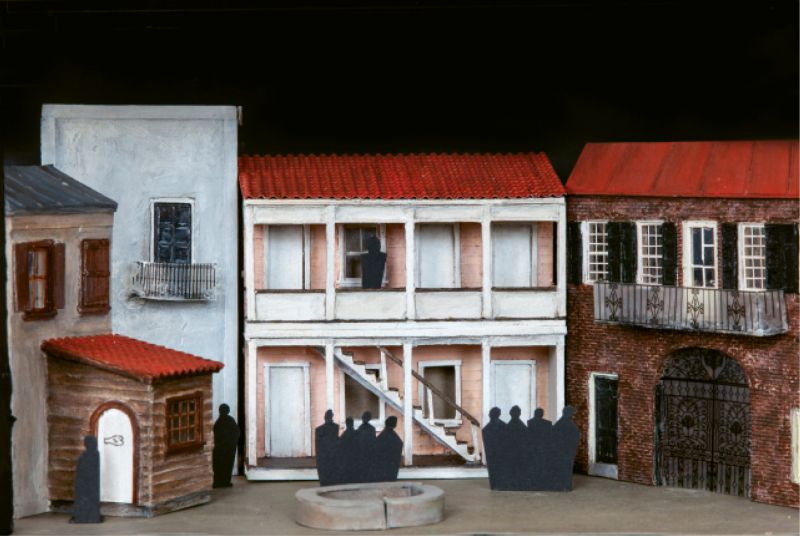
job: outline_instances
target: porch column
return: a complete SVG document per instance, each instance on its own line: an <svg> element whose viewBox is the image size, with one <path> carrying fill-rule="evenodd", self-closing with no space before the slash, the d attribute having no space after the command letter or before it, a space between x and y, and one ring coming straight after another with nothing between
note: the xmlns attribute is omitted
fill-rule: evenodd
<svg viewBox="0 0 800 536"><path fill-rule="evenodd" d="M257 346L256 341L250 340L247 343L247 365L246 369L247 379L247 389L246 393L247 403L247 463L251 466L257 466L257 369Z"/></svg>
<svg viewBox="0 0 800 536"><path fill-rule="evenodd" d="M326 409L335 410L334 405L334 345L328 342L325 346L325 362L326 384Z"/></svg>
<svg viewBox="0 0 800 536"><path fill-rule="evenodd" d="M411 343L403 343L403 350L404 393L403 397L404 409L403 417L404 429L404 464L409 467L413 462L413 398L412 374L411 373L413 365L412 356L413 347Z"/></svg>
<svg viewBox="0 0 800 536"><path fill-rule="evenodd" d="M491 345L489 339L483 339L481 344L482 356L482 406L483 412L482 420L484 424L489 422L489 412L491 408Z"/></svg>
<svg viewBox="0 0 800 536"><path fill-rule="evenodd" d="M335 316L335 224L335 208L331 206L326 208L326 285L325 308L326 320L333 320Z"/></svg>
<svg viewBox="0 0 800 536"><path fill-rule="evenodd" d="M548 379L548 393L549 391L548 404L550 409L548 418L554 422L561 416L565 402L565 348L563 336L555 346L551 347L550 356L551 356Z"/></svg>
<svg viewBox="0 0 800 536"><path fill-rule="evenodd" d="M415 223L413 219L405 222L405 245L406 257L405 261L406 267L406 317L409 319L415 319L415 266L416 262L415 257Z"/></svg>
<svg viewBox="0 0 800 536"><path fill-rule="evenodd" d="M255 268L254 249L253 206L245 206L244 211L244 256L245 284L246 320L252 321L256 319L255 294L254 272Z"/></svg>
<svg viewBox="0 0 800 536"><path fill-rule="evenodd" d="M492 318L492 282L493 278L492 269L492 253L491 230L491 216L490 207L484 207L481 223L482 229L482 314L483 318Z"/></svg>

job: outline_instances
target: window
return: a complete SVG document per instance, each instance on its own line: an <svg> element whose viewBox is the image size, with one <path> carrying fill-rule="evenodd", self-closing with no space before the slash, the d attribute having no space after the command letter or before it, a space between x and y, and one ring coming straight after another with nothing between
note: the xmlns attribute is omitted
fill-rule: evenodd
<svg viewBox="0 0 800 536"><path fill-rule="evenodd" d="M342 372L343 404L341 412L343 416L351 416L354 420L354 424L357 428L361 423L361 417L365 411L370 411L373 417L370 423L377 429L383 428L385 417L385 403L369 390L364 387L351 377ZM381 364L364 364L365 368L368 374L373 375L376 382L381 383Z"/></svg>
<svg viewBox="0 0 800 536"><path fill-rule="evenodd" d="M56 309L63 307L64 291L63 277L64 271L64 244L57 244L50 240L15 244L17 310L24 313L23 320L31 320L48 318L56 315Z"/></svg>
<svg viewBox="0 0 800 536"><path fill-rule="evenodd" d="M654 285L662 285L663 245L662 224L649 222L637 222L639 251L638 252L638 267L637 282L641 284Z"/></svg>
<svg viewBox="0 0 800 536"><path fill-rule="evenodd" d="M684 227L684 244L683 248L684 266L684 283L691 287L717 288L717 271L716 234L717 226L716 222L685 222Z"/></svg>
<svg viewBox="0 0 800 536"><path fill-rule="evenodd" d="M607 222L594 222L591 221L583 223L583 234L586 239L584 242L584 282L588 283L607 280L609 275Z"/></svg>
<svg viewBox="0 0 800 536"><path fill-rule="evenodd" d="M760 290L766 288L766 240L764 224L756 224L744 223L739 225L739 234L740 238L739 251L741 265L740 274L740 288L747 290Z"/></svg>
<svg viewBox="0 0 800 536"><path fill-rule="evenodd" d="M166 399L166 417L167 449L168 453L179 451L204 445L203 436L203 396L200 391L193 394Z"/></svg>
<svg viewBox="0 0 800 536"><path fill-rule="evenodd" d="M192 213L193 203L185 201L181 202L163 200L165 201L153 201L152 206L153 236L153 262L181 264L190 264L192 260Z"/></svg>
<svg viewBox="0 0 800 536"><path fill-rule="evenodd" d="M307 226L297 225L271 225L265 227L266 233L265 261L266 273L266 288L273 289L299 289L308 288L308 276L310 257L310 236Z"/></svg>
<svg viewBox="0 0 800 536"><path fill-rule="evenodd" d="M419 363L420 374L437 389L458 405L461 406L461 361L428 361ZM425 418L431 418L431 408L434 422L439 424L452 425L461 424L461 419L455 408L446 402L440 397L433 394L429 397L426 386L419 381L419 395Z"/></svg>
<svg viewBox="0 0 800 536"><path fill-rule="evenodd" d="M417 227L417 288L455 288L460 287L460 256L457 251L457 245L459 241L459 227L451 224L424 224Z"/></svg>
<svg viewBox="0 0 800 536"><path fill-rule="evenodd" d="M109 298L109 241L105 239L86 239L81 242L81 283L80 300L78 308L81 314L101 314L110 311Z"/></svg>
<svg viewBox="0 0 800 536"><path fill-rule="evenodd" d="M537 255L538 251L536 226L532 224L503 224L492 224L493 286L499 288L534 287L538 284L537 269Z"/></svg>
<svg viewBox="0 0 800 536"><path fill-rule="evenodd" d="M342 256L341 285L345 287L361 287L362 280L361 255L367 253L367 239L371 236L381 238L381 250L385 252L385 226L377 224L359 224L357 225L342 225L340 237ZM386 280L386 269L384 275L384 283Z"/></svg>

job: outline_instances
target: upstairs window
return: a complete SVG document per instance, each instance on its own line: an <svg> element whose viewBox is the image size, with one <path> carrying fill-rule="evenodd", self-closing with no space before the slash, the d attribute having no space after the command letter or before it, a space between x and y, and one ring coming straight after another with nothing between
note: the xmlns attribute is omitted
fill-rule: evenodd
<svg viewBox="0 0 800 536"><path fill-rule="evenodd" d="M152 205L153 231L153 261L160 263L189 264L192 262L192 202L177 202L164 200L166 201L154 201Z"/></svg>
<svg viewBox="0 0 800 536"><path fill-rule="evenodd" d="M340 237L342 258L341 283L343 287L361 287L362 279L362 264L361 255L367 253L367 240L370 236L379 238L381 242L381 250L385 252L386 247L384 239L385 226L377 224L348 224L342 226ZM384 279L387 277L384 272Z"/></svg>
<svg viewBox="0 0 800 536"><path fill-rule="evenodd" d="M662 273L663 257L663 245L662 224L649 222L637 222L639 251L637 282L641 284L654 285L661 285L663 281Z"/></svg>
<svg viewBox="0 0 800 536"><path fill-rule="evenodd" d="M585 261L584 272L584 281L587 282L603 281L608 280L609 273L608 254L608 245L607 222L597 222L589 221L584 223L583 234L585 238L585 246L584 257Z"/></svg>
<svg viewBox="0 0 800 536"><path fill-rule="evenodd" d="M432 289L455 288L460 287L460 254L458 250L458 245L460 241L459 226L448 224L440 224L422 224L417 227L417 288Z"/></svg>
<svg viewBox="0 0 800 536"><path fill-rule="evenodd" d="M742 223L739 227L740 242L739 249L741 267L740 276L740 288L747 290L761 290L766 288L766 242L765 229L763 224Z"/></svg>
<svg viewBox="0 0 800 536"><path fill-rule="evenodd" d="M81 281L80 300L78 309L81 314L101 314L106 313L110 310L109 299L109 278L110 274L109 261L109 241L105 239L86 239L81 242Z"/></svg>
<svg viewBox="0 0 800 536"><path fill-rule="evenodd" d="M684 258L684 283L691 287L717 288L718 284L717 275L717 261L716 234L717 226L716 222L685 222L684 227L684 244L683 248Z"/></svg>
<svg viewBox="0 0 800 536"><path fill-rule="evenodd" d="M23 320L31 320L49 318L55 315L58 309L64 307L64 244L57 244L50 240L15 244L16 284L16 310L24 313Z"/></svg>
<svg viewBox="0 0 800 536"><path fill-rule="evenodd" d="M535 224L499 223L501 224L492 224L493 288L536 287L538 282L537 271L538 266L537 257L538 250L537 237L537 228Z"/></svg>
<svg viewBox="0 0 800 536"><path fill-rule="evenodd" d="M308 265L310 254L309 234L305 225L271 225L265 227L266 231L265 237L266 243L265 253L266 281L266 289L300 289L307 288Z"/></svg>

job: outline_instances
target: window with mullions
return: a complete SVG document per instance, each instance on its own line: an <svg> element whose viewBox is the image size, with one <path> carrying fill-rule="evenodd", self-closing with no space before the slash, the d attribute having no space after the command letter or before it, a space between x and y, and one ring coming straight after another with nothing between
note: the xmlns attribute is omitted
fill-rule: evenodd
<svg viewBox="0 0 800 536"><path fill-rule="evenodd" d="M743 289L750 290L760 290L766 288L766 246L764 224L741 224L741 254L742 274L741 285Z"/></svg>
<svg viewBox="0 0 800 536"><path fill-rule="evenodd" d="M608 261L608 247L607 222L586 222L585 232L586 240L586 252L585 257L586 261L585 282L603 281L608 279L609 272Z"/></svg>
<svg viewBox="0 0 800 536"><path fill-rule="evenodd" d="M163 263L188 264L192 262L191 246L192 236L192 204L183 202L153 202L153 261Z"/></svg>
<svg viewBox="0 0 800 536"><path fill-rule="evenodd" d="M694 287L717 288L716 247L716 225L711 223L707 224L697 223L687 223L685 237L687 241L688 251L684 248L685 252L688 256L687 275L688 286Z"/></svg>
<svg viewBox="0 0 800 536"><path fill-rule="evenodd" d="M41 241L15 244L15 262L16 310L23 312L23 320L34 320L50 318L57 314L57 309L64 308L64 243L54 243L51 239Z"/></svg>
<svg viewBox="0 0 800 536"><path fill-rule="evenodd" d="M639 233L638 242L639 246L638 277L640 284L658 285L662 284L663 244L662 225L659 223L638 223L638 229Z"/></svg>
<svg viewBox="0 0 800 536"><path fill-rule="evenodd" d="M367 253L367 241L368 237L373 236L379 238L381 237L381 230L379 225L375 224L370 224L366 225L343 225L343 244L342 252L343 256L342 283L346 286L361 287L361 282L362 272L361 255Z"/></svg>
<svg viewBox="0 0 800 536"><path fill-rule="evenodd" d="M203 445L202 408L203 400L202 393L198 392L189 395L167 399L166 403L167 439L167 452L174 452Z"/></svg>

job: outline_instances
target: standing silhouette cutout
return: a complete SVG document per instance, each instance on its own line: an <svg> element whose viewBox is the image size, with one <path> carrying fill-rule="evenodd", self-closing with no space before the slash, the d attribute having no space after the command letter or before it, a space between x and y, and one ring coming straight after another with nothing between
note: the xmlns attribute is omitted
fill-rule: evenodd
<svg viewBox="0 0 800 536"><path fill-rule="evenodd" d="M396 481L399 471L403 446L403 442L395 431L397 424L397 417L391 416L385 420L385 426L382 432L377 436L376 443L372 480L380 482Z"/></svg>
<svg viewBox="0 0 800 536"><path fill-rule="evenodd" d="M557 449L554 457L558 470L559 480L557 486L559 490L572 490L572 471L577 448L580 437L580 432L578 428L572 420L576 410L571 406L565 406L562 412L562 417L553 425L553 439L552 443Z"/></svg>
<svg viewBox="0 0 800 536"><path fill-rule="evenodd" d="M219 406L219 416L213 427L214 439L214 447L212 453L213 481L213 488L232 487L231 479L240 432L239 428L235 420L230 415L230 407L224 403Z"/></svg>
<svg viewBox="0 0 800 536"><path fill-rule="evenodd" d="M336 455L338 463L337 483L355 482L354 477L358 468L358 456L356 450L356 431L354 427L354 421L352 417L347 417L345 423L346 427L344 431L337 442Z"/></svg>
<svg viewBox="0 0 800 536"><path fill-rule="evenodd" d="M103 519L100 513L100 461L96 436L86 435L84 439L85 450L80 456L77 464L74 487L74 494L73 515L69 522L73 523L101 523Z"/></svg>
<svg viewBox="0 0 800 536"><path fill-rule="evenodd" d="M552 431L552 422L544 418L544 410L541 408L537 408L534 413L534 417L527 421L529 439L528 443L529 447L527 454L530 471L529 472L530 481L528 485L529 490L541 486L543 482L551 479L548 473L552 472L552 467L548 462L550 458L550 451Z"/></svg>
<svg viewBox="0 0 800 536"><path fill-rule="evenodd" d="M511 417L506 426L506 440L503 444L501 455L506 466L506 481L507 489L521 490L525 489L527 477L529 442L529 436L527 427L520 417L521 413L520 407L515 405L508 411Z"/></svg>
<svg viewBox="0 0 800 536"><path fill-rule="evenodd" d="M352 482L368 482L370 477L371 461L375 454L376 430L370 423L372 416L371 412L365 411L362 416L362 422L356 432L356 447L354 450L357 457L352 467L357 468L356 473L352 475L356 479Z"/></svg>
<svg viewBox="0 0 800 536"><path fill-rule="evenodd" d="M369 235L366 240L367 252L361 255L362 275L362 288L367 289L380 289L382 286L385 267L387 258L387 254L380 251L381 243L379 239L373 235Z"/></svg>
<svg viewBox="0 0 800 536"><path fill-rule="evenodd" d="M489 472L490 485L492 489L500 489L500 486L505 484L505 473L502 468L502 446L505 440L506 430L506 423L500 419L501 411L499 407L493 407L489 413L490 422L482 429L482 437L486 462Z"/></svg>
<svg viewBox="0 0 800 536"><path fill-rule="evenodd" d="M325 412L324 423L315 429L315 440L316 462L320 486L326 486L336 484L340 479L337 455L337 446L339 438L339 426L333 420L333 411L329 409Z"/></svg>

